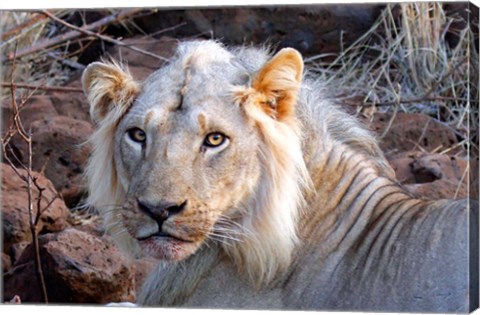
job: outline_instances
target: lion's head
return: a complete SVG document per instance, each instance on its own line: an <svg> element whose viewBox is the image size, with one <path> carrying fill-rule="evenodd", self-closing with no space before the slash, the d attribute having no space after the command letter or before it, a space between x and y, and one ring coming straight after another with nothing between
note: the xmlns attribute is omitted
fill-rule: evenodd
<svg viewBox="0 0 480 315"><path fill-rule="evenodd" d="M202 246L220 246L235 262L240 269L247 272L255 283L267 281L290 262L291 253L297 240L296 221L302 201L302 190L309 181L301 151L300 126L293 112L302 76L303 66L301 55L293 49L284 49L272 57L247 48L229 51L216 42L198 42L181 43L171 62L151 75L144 83L136 83L127 71L115 63L93 63L84 72L83 85L91 105L91 114L98 127L92 138L93 150L87 171L89 190L89 204L100 210L105 216L108 229L125 245L135 252L166 260L181 260L193 254ZM251 54L258 54L257 58L252 58Z"/></svg>

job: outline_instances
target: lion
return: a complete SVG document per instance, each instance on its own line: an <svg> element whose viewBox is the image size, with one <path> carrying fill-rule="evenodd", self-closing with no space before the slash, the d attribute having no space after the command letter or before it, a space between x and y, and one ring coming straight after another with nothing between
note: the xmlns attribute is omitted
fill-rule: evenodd
<svg viewBox="0 0 480 315"><path fill-rule="evenodd" d="M283 48L276 54L254 47L227 47L216 41L190 41L179 44L174 57L142 83L134 80L126 67L116 62L94 62L85 69L82 80L96 130L91 139L93 149L86 171L89 193L87 203L101 212L105 219L107 231L135 257L148 256L160 259L159 265L144 283L137 302L142 305L261 309L465 312L478 305L477 244L477 206L468 200L423 200L406 191L395 179L395 174L371 133L327 97L320 81L305 71L301 53L291 48Z"/></svg>

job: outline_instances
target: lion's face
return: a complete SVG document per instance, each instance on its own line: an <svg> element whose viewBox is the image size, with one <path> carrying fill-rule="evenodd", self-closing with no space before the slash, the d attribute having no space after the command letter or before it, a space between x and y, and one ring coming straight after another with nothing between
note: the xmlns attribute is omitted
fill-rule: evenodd
<svg viewBox="0 0 480 315"><path fill-rule="evenodd" d="M120 224L146 255L168 260L180 260L192 254L207 240L229 243L240 241L245 248L253 240L261 246L258 235L265 234L264 244L283 241L272 238L281 232L272 229L284 229L285 242L292 242L294 238L293 220L297 199L284 197L288 190L298 191L296 174L303 161L300 154L300 142L295 129L294 105L303 67L300 55L291 49L281 51L253 74L236 59L234 54L214 42L190 44L181 48L177 58L168 65L154 73L141 85L136 84L130 76L118 66L95 63L88 67L84 74L83 81L90 102L93 119L98 122L97 140L90 164L90 192L101 182L111 186L111 197L98 194L89 197L100 208L110 199L115 205L113 223ZM261 233L244 236L252 230ZM286 209L277 210L276 202ZM95 171L104 171L103 178ZM261 248L258 257L265 256Z"/></svg>
<svg viewBox="0 0 480 315"><path fill-rule="evenodd" d="M252 122L242 113L242 109L236 104L228 90L228 84L218 85L215 78L199 75L193 78L184 86L183 78L173 79L167 68L165 75L168 80L149 82L120 123L115 133L115 164L120 175L120 181L128 193L120 215L130 235L136 238L144 251L153 256L166 259L181 259L193 252L209 235L218 234L213 226L218 223L217 227L227 229L228 222L241 202L246 202L250 193L258 183L260 172L258 156L259 136ZM219 94L208 98L200 91L214 90ZM180 95L182 87L185 95Z"/></svg>

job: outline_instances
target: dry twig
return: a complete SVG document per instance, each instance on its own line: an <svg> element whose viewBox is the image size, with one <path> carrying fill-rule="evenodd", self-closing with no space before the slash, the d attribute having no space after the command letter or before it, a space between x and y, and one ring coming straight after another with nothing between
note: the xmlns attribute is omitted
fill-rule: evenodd
<svg viewBox="0 0 480 315"><path fill-rule="evenodd" d="M9 39L13 36L19 33L25 29L35 24L40 21L47 19L47 17L43 15L39 14L35 14L32 18L27 20L20 24L8 30L4 31L1 35L1 41L5 41Z"/></svg>
<svg viewBox="0 0 480 315"><path fill-rule="evenodd" d="M2 139L2 146L6 162L22 180L27 183L28 205L29 224L33 246L35 267L43 300L48 304L48 298L41 261L38 238L37 231L37 227L40 217L45 210L49 208L57 196L56 196L42 209L41 202L45 188L40 186L37 181L38 178L33 176L32 172L32 158L33 154L32 149L32 138L30 132L26 132L23 126L20 115L20 106L18 106L15 95L14 73L15 71L15 59L14 57L11 78L10 88L13 113L14 129L10 128ZM6 152L9 147L9 143L12 138L14 133L19 134L23 141L27 142L28 150L28 161L27 165L21 164L21 168L26 172L27 176L22 175L19 170L11 160ZM33 192L33 185L38 190L37 203L36 215L34 217ZM19 157L14 156L17 161ZM15 155L12 151L9 153ZM26 100L21 103L25 104Z"/></svg>
<svg viewBox="0 0 480 315"><path fill-rule="evenodd" d="M91 31L86 29L88 27L82 28L78 27L60 19L46 10L42 10L42 13L49 17L51 19L67 27L89 36L93 36L107 42L130 49L134 51L163 61L168 61L168 59L158 55L130 45L128 45L118 40L113 39L107 36L97 33Z"/></svg>
<svg viewBox="0 0 480 315"><path fill-rule="evenodd" d="M95 22L78 29L83 30L81 31L77 30L73 30L69 32L56 36L52 38L46 38L32 46L23 48L16 52L16 58L20 58L24 56L29 55L53 46L58 45L65 42L78 37L84 33L83 31L91 31L108 25L112 23L117 22L134 14L142 10L140 9L124 9L115 14L110 15ZM13 60L13 53L8 56L8 60ZM43 10L41 13L44 14Z"/></svg>
<svg viewBox="0 0 480 315"><path fill-rule="evenodd" d="M22 83L13 83L15 87L15 88L31 90L41 90L53 92L68 92L83 93L83 91L81 88L67 87L48 86L42 85L20 84ZM10 87L11 83L1 82L1 86L4 87Z"/></svg>

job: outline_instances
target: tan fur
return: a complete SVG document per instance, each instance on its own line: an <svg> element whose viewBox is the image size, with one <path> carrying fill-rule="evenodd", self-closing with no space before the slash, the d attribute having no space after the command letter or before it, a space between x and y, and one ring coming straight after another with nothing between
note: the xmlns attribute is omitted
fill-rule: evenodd
<svg viewBox="0 0 480 315"><path fill-rule="evenodd" d="M356 254L363 251L362 241L372 239L368 233L383 224L388 225L399 215L408 216L433 209L462 208L463 204L423 201L412 197L396 183L393 172L373 137L352 118L324 99L322 85L308 77L302 81L303 65L301 55L293 49L284 49L271 58L265 51L250 49L227 50L218 43L207 41L181 44L172 62L152 75L140 88L126 72L114 64L93 64L86 69L83 81L98 129L92 138L94 149L87 170L90 194L88 202L103 212L111 233L115 233L120 243L136 255L151 255L164 260L146 282L139 299L142 304L243 307L298 307L299 301L305 300L302 308L313 309L319 303L340 303L341 299L326 300L337 288L357 283L354 277L333 283L329 276L352 255L351 261L359 259ZM170 215L161 225L161 230L184 241L179 243L151 238L160 228L139 204L156 205L166 201L186 205L180 212ZM202 140L212 131L227 135L227 140L218 148L205 147ZM133 127L145 130L147 141L141 145L128 139L128 130ZM330 286L332 292L319 293ZM367 289L357 295L368 294Z"/></svg>

